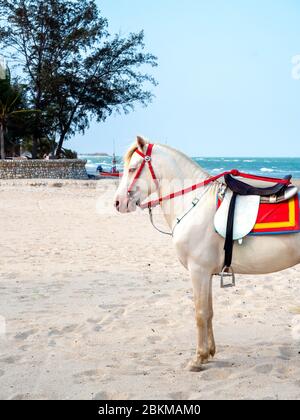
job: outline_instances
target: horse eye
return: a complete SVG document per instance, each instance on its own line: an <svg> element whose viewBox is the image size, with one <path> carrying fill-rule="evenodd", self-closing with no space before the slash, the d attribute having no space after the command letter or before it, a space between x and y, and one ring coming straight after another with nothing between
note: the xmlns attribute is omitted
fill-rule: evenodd
<svg viewBox="0 0 300 420"><path fill-rule="evenodd" d="M129 171L129 173L134 173L136 170L136 168L130 168Z"/></svg>

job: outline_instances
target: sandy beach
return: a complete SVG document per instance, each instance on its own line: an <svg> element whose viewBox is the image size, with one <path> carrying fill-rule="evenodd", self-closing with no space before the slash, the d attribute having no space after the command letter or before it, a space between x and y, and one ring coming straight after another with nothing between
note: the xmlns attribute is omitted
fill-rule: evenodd
<svg viewBox="0 0 300 420"><path fill-rule="evenodd" d="M122 216L105 207L105 203L111 203L117 182L108 180L99 182L73 181L0 181L1 234L0 238L1 260L0 304L0 399L274 399L300 399L300 267L295 267L284 272L266 276L238 276L236 289L221 291L218 278L214 281L215 329L218 351L215 359L198 374L187 371L187 365L194 354L196 339L191 283L188 273L180 266L169 238L161 235L151 227L146 213ZM158 214L158 222L163 223Z"/></svg>

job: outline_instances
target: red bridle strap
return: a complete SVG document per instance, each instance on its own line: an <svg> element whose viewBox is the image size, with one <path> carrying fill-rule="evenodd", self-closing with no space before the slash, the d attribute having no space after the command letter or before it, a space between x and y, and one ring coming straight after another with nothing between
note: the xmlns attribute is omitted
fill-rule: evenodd
<svg viewBox="0 0 300 420"><path fill-rule="evenodd" d="M147 148L146 154L144 154L139 150L137 149L135 153L136 153L142 157L143 159L142 163L135 176L128 190L128 195L132 192L135 185L140 177L143 170L146 164L148 165L152 178L157 188L158 186L158 180L152 165L152 155L154 144L149 144Z"/></svg>
<svg viewBox="0 0 300 420"><path fill-rule="evenodd" d="M244 173L234 169L234 170L224 172L215 176L209 178L199 183L192 185L192 186L174 193L167 195L140 205L140 209L152 208L157 206L161 204L162 202L175 199L184 195L192 192L202 187L204 187L217 180L229 174L238 177L246 178L250 179L263 181L267 182L278 183L285 185L289 185L290 181L288 180L275 178L265 177L258 176Z"/></svg>
<svg viewBox="0 0 300 420"><path fill-rule="evenodd" d="M282 184L283 185L289 185L291 180L275 178L258 176L241 172L235 169L232 170L224 172L215 176L209 178L199 183L193 185L187 188L165 196L159 198L155 200L152 200L146 203L140 204L140 208L143 209L156 207L165 201L172 200L176 198L192 192L202 187L204 187L217 180L229 174L236 177L240 177L249 179ZM146 164L148 165L152 178L157 188L158 188L158 180L152 165L152 155L154 144L149 144L147 148L146 155L137 149L135 153L139 154L143 159L141 165L136 174L128 190L128 195L132 192L134 187L136 183L140 177L143 170Z"/></svg>

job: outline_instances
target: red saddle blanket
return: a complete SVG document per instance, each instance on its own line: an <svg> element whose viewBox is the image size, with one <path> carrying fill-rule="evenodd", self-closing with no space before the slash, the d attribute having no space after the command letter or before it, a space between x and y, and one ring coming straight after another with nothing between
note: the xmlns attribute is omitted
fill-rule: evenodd
<svg viewBox="0 0 300 420"><path fill-rule="evenodd" d="M250 235L262 235L281 234L296 233L300 232L299 200L299 196L297 193L294 197L287 201L275 204L267 203L269 204L261 203L260 205L256 223ZM221 203L218 199L218 208Z"/></svg>
<svg viewBox="0 0 300 420"><path fill-rule="evenodd" d="M257 219L256 224L251 234L276 234L293 233L300 232L299 203L299 196L297 193L294 197L287 201L281 203L275 204L260 204L260 206Z"/></svg>

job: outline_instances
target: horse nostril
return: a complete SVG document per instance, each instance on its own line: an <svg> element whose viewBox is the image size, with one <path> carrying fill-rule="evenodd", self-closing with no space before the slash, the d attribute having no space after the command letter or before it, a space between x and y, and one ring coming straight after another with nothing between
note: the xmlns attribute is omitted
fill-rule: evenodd
<svg viewBox="0 0 300 420"><path fill-rule="evenodd" d="M116 201L115 202L115 206L117 210L118 210L120 206L120 202L118 200Z"/></svg>

